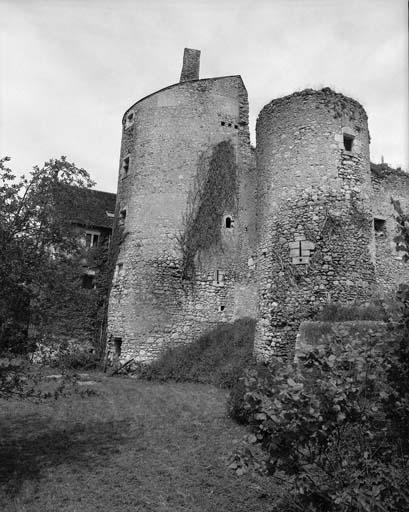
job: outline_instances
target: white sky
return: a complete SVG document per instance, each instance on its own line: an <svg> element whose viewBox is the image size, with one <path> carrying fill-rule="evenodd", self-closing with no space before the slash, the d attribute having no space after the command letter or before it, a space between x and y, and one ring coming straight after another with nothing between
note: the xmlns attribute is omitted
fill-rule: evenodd
<svg viewBox="0 0 409 512"><path fill-rule="evenodd" d="M18 172L31 170L32 166L62 155L89 171L101 190L116 191L122 115L129 106L142 97L179 80L184 46L201 50L201 78L237 74L242 76L249 94L251 130L253 142L255 121L261 108L273 99L308 87L317 88L328 86L360 101L368 112L371 137L371 159L378 163L383 154L387 163L408 169L408 18L407 0L81 0L0 0L0 155L12 156L11 167Z"/></svg>

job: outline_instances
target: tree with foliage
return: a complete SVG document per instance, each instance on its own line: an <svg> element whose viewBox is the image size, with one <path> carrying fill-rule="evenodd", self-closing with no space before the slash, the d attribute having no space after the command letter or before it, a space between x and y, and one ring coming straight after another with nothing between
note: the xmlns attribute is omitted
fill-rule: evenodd
<svg viewBox="0 0 409 512"><path fill-rule="evenodd" d="M56 317L63 318L67 312L74 305L79 313L84 310L83 305L87 298L81 290L80 275L80 267L83 250L78 233L71 224L70 213L75 207L76 194L72 194L72 187L90 188L93 184L88 173L63 157L46 162L42 168L35 167L29 177L23 176L18 180L7 165L9 158L0 159L0 280L2 284L0 292L0 349L15 352L24 352L27 348L27 330L29 322L41 333Z"/></svg>

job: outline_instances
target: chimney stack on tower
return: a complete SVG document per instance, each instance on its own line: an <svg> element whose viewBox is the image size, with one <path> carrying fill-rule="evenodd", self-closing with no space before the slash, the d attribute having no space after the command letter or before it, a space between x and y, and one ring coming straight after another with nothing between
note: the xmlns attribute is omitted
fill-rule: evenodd
<svg viewBox="0 0 409 512"><path fill-rule="evenodd" d="M181 73L180 82L195 80L199 80L200 56L200 50L185 48L184 51L182 72Z"/></svg>

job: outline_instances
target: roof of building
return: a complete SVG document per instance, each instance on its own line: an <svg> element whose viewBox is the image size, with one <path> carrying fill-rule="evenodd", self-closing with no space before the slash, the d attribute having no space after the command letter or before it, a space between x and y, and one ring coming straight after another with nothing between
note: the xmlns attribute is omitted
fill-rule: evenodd
<svg viewBox="0 0 409 512"><path fill-rule="evenodd" d="M90 227L112 229L113 224L116 200L116 194L97 190L74 187L69 187L73 193L69 200L70 210L69 214L71 222Z"/></svg>

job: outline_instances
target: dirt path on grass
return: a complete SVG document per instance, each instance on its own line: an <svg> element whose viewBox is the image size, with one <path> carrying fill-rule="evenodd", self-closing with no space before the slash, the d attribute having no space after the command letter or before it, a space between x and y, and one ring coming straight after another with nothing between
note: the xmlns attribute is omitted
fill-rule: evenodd
<svg viewBox="0 0 409 512"><path fill-rule="evenodd" d="M121 378L108 378L103 375L92 375L98 395L82 398L77 395L38 405L25 402L0 402L0 510L14 512L90 512L99 511L122 512L130 511L175 512L214 512L267 511L271 509L275 492L270 479L246 475L239 477L227 468L225 460L245 431L225 416L225 392L209 386L190 384L157 384Z"/></svg>

